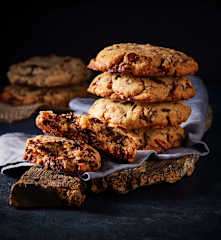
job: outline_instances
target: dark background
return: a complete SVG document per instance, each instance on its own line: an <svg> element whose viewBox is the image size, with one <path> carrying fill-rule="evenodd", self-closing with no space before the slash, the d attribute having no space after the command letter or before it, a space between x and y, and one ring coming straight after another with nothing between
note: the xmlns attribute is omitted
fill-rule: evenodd
<svg viewBox="0 0 221 240"><path fill-rule="evenodd" d="M1 34L1 39L5 43L1 45L4 55L1 74L4 79L9 66L14 63L25 60L26 58L37 55L47 55L51 53L81 57L88 63L90 59L96 55L98 51L106 46L114 43L125 42L151 43L183 51L198 61L200 68L198 74L202 76L207 82L215 81L219 81L221 38L220 30L221 20L221 9L218 1L171 1L118 1L114 0L110 1L64 1L54 2L50 4L46 1L27 1L27 3L22 5L22 1L9 2L8 7L1 7L2 24L3 34Z"/></svg>
<svg viewBox="0 0 221 240"><path fill-rule="evenodd" d="M68 3L67 1L53 2L49 5L46 1L29 1L25 4L21 4L21 1L8 1L6 6L0 8L1 44L0 49L2 61L0 67L1 80L0 88L8 83L6 73L10 65L36 55L46 55L53 53L60 55L69 55L83 58L87 63L104 47L113 43L126 42L150 43L172 48L183 51L198 61L200 69L198 73L204 80L208 88L210 100L213 110L214 119L212 127L204 138L211 150L210 155L201 159L197 165L197 169L191 177L186 177L176 184L165 184L139 189L125 196L108 193L96 196L89 196L86 200L85 206L82 210L72 209L58 209L16 210L8 206L8 197L11 185L16 179L6 176L0 175L0 239L164 239L221 239L221 163L220 159L221 153L220 143L221 125L221 100L220 93L221 85L220 76L221 38L220 34L221 24L221 11L220 4L215 1L157 1L153 2L129 1L84 1ZM18 131L36 134L38 130L34 125L35 116L28 120L12 124L0 123L0 134Z"/></svg>

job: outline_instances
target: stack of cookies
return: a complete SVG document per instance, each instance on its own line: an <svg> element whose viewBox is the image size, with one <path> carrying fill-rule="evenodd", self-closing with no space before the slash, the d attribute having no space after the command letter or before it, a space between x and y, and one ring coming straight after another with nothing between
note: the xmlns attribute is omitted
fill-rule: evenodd
<svg viewBox="0 0 221 240"><path fill-rule="evenodd" d="M91 75L91 73L81 59L69 57L61 57L53 55L45 57L32 57L24 62L12 65L9 70L8 77L11 84L3 89L0 98L3 102L16 106L22 105L39 104L47 105L56 108L63 108L67 107L70 100L76 97L88 97L85 84Z"/></svg>
<svg viewBox="0 0 221 240"><path fill-rule="evenodd" d="M93 104L88 113L90 117L98 119L108 126L122 129L133 133L135 137L139 139L138 150L154 150L159 153L177 147L181 146L185 138L184 131L180 125L181 123L186 121L190 115L191 111L190 107L183 101L195 96L195 90L190 80L186 75L193 75L198 69L198 65L193 59L181 52L166 48L156 46L139 44L128 43L126 44L117 44L108 47L99 52L95 59L91 60L88 67L91 69L103 72L93 80L88 89L89 92L98 96L105 97L98 100Z"/></svg>
<svg viewBox="0 0 221 240"><path fill-rule="evenodd" d="M91 60L88 68L103 72L92 81L88 89L89 92L103 98L96 100L90 109L87 115L75 115L74 113L62 114L56 114L51 111L41 111L36 120L37 126L47 134L74 140L79 140L88 144L109 154L120 162L128 162L133 163L137 150L154 150L159 153L181 146L185 139L185 134L183 128L179 125L190 117L191 109L183 100L187 100L195 95L195 90L190 80L186 75L194 74L198 68L197 63L190 57L180 52L166 48L158 47L147 44L117 44L106 48L99 53L96 58Z"/></svg>

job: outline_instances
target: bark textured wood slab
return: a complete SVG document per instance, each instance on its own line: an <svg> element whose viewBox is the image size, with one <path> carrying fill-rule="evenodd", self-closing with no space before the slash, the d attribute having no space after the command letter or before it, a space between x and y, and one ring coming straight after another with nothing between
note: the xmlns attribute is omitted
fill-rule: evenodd
<svg viewBox="0 0 221 240"><path fill-rule="evenodd" d="M123 170L118 172L116 172L103 178L95 179L91 180L90 190L93 192L98 193L108 190L111 190L123 194L127 193L130 191L134 190L139 187L160 183L164 182L173 183L181 179L184 175L190 176L193 172L195 168L195 164L198 159L198 155L190 155L182 158L176 159L161 160L155 159L149 160L144 162L141 166L136 168Z"/></svg>
<svg viewBox="0 0 221 240"><path fill-rule="evenodd" d="M83 204L85 197L85 184L80 178L59 173L49 170L45 170L39 167L31 167L16 183L12 186L9 200L10 205L19 208L47 207L57 207L66 205L71 206L75 206L79 207Z"/></svg>

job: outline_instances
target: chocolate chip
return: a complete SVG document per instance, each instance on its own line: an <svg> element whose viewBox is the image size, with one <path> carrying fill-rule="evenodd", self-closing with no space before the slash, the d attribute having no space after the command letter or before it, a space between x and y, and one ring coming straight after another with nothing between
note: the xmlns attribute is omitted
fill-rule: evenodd
<svg viewBox="0 0 221 240"><path fill-rule="evenodd" d="M137 106L137 104L134 104L132 108L132 112Z"/></svg>
<svg viewBox="0 0 221 240"><path fill-rule="evenodd" d="M91 121L95 123L101 123L101 121L100 120L96 118L92 118Z"/></svg>
<svg viewBox="0 0 221 240"><path fill-rule="evenodd" d="M165 68L163 64L164 64L165 59L163 58L161 58L160 64L158 68L159 70L164 71L165 71Z"/></svg>
<svg viewBox="0 0 221 240"><path fill-rule="evenodd" d="M168 125L172 125L170 119L168 115L166 118L168 122Z"/></svg>
<svg viewBox="0 0 221 240"><path fill-rule="evenodd" d="M192 88L191 84L187 82L186 84L186 88Z"/></svg>
<svg viewBox="0 0 221 240"><path fill-rule="evenodd" d="M170 109L164 108L160 111L165 112L170 112Z"/></svg>
<svg viewBox="0 0 221 240"><path fill-rule="evenodd" d="M159 139L155 139L155 142L161 147L161 151L164 151L168 149L168 147L167 143L162 140Z"/></svg>
<svg viewBox="0 0 221 240"><path fill-rule="evenodd" d="M144 59L149 63L153 62L152 61L152 58L150 57L143 56Z"/></svg>
<svg viewBox="0 0 221 240"><path fill-rule="evenodd" d="M133 53L129 53L127 56L128 61L131 62L135 62L139 60L139 56L137 54Z"/></svg>
<svg viewBox="0 0 221 240"><path fill-rule="evenodd" d="M164 82L158 78L154 78L150 77L150 80L158 84L164 84Z"/></svg>
<svg viewBox="0 0 221 240"><path fill-rule="evenodd" d="M100 80L100 78L96 79L92 84L92 86L98 85L97 84Z"/></svg>
<svg viewBox="0 0 221 240"><path fill-rule="evenodd" d="M121 135L115 135L113 138L113 140L115 143L123 145L124 140L128 137Z"/></svg>
<svg viewBox="0 0 221 240"><path fill-rule="evenodd" d="M175 92L176 86L177 85L173 84L172 87L169 92L168 95L169 96L173 95L174 90Z"/></svg>
<svg viewBox="0 0 221 240"><path fill-rule="evenodd" d="M153 123L152 122L153 117L157 114L157 111L152 111L147 115L149 116L145 116L143 113L143 118L141 118L149 123Z"/></svg>

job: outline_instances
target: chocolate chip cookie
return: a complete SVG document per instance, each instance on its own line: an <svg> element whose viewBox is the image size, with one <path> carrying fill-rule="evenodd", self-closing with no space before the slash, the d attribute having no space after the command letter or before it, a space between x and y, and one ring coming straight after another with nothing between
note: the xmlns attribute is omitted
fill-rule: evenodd
<svg viewBox="0 0 221 240"><path fill-rule="evenodd" d="M104 72L107 71L111 72L126 73L131 73L136 76L178 76L193 75L198 69L198 65L192 58L181 52L172 49L150 45L150 44L123 43L122 43L120 43L105 48L99 52L95 59L91 60L88 66L91 69Z"/></svg>
<svg viewBox="0 0 221 240"><path fill-rule="evenodd" d="M25 85L39 87L46 87L65 86L77 84L87 81L91 75L91 73L81 59L77 58L67 57L63 57L52 55L45 57L36 56L29 59L24 62L12 65L9 70L8 74L9 81L13 84Z"/></svg>
<svg viewBox="0 0 221 240"><path fill-rule="evenodd" d="M77 97L88 97L88 94L86 90L86 87L82 86L59 87L47 88L40 88L24 86L15 85L12 85L5 87L0 95L0 100L11 105L17 106L22 105L28 105L38 103L51 106L57 108L67 107L70 100Z"/></svg>
<svg viewBox="0 0 221 240"><path fill-rule="evenodd" d="M182 101L176 102L158 103L154 103L122 102L113 101L109 99L103 98L96 100L89 110L88 113L89 116L100 120L109 126L117 127L121 127L128 130L132 129L145 128L163 128L167 126L175 126L187 120L191 112L190 108L187 104Z"/></svg>
<svg viewBox="0 0 221 240"><path fill-rule="evenodd" d="M154 150L159 153L169 150L169 149L181 146L185 139L185 134L183 129L179 126L172 126L161 129L153 129L145 128L133 130L127 130L115 127L110 127L106 125L98 119L89 117L88 115L75 115L74 113L62 114L56 114L51 111L41 111L36 119L36 125L46 134L73 139L77 139L85 142L96 148L97 148L109 154L123 162L128 162L133 163L136 154L136 150Z"/></svg>
<svg viewBox="0 0 221 240"><path fill-rule="evenodd" d="M190 98L195 96L195 89L192 84L188 77L136 77L130 74L120 74L105 72L95 77L95 78L91 83L87 91L98 96L109 98L115 100L139 101L146 102L154 102L173 101L186 100Z"/></svg>
<svg viewBox="0 0 221 240"><path fill-rule="evenodd" d="M44 168L62 172L73 173L78 173L96 171L100 168L101 164L101 158L99 152L90 146L77 140L69 140L65 138L49 136L44 136L40 135L33 138L28 139L26 145L24 157L24 160L43 166Z"/></svg>

